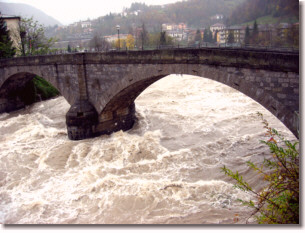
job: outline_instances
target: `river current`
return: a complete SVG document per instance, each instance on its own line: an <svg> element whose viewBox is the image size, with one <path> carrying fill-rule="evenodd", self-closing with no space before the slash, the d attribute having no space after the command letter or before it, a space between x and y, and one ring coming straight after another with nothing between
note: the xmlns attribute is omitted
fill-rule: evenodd
<svg viewBox="0 0 305 233"><path fill-rule="evenodd" d="M251 195L233 188L234 182L225 176L221 169L225 165L234 171L238 170L257 191L263 187L263 179L246 166L246 161L262 162L265 156L269 156L269 149L258 141L266 139L264 128L256 113L261 111L269 123L289 139L295 139L291 132L277 119L260 105L244 95L222 84L203 78L192 76L171 75L155 83L145 90L136 100L137 121L133 129L126 132L121 131L110 135L79 141L68 141L65 123L65 115L70 105L61 97L38 103L13 113L0 115L0 222L8 224L75 224L217 224L245 223L252 210L241 205L236 199L250 200Z"/></svg>

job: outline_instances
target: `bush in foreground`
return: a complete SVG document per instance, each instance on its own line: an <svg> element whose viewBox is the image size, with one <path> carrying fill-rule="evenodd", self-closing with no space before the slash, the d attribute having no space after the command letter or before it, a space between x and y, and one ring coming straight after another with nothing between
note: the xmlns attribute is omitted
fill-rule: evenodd
<svg viewBox="0 0 305 233"><path fill-rule="evenodd" d="M243 178L238 172L239 171L233 172L225 166L221 169L224 173L236 181L235 187L247 192L253 193L255 201L250 200L250 201L239 200L245 205L254 209L254 210L250 217L255 216L259 224L299 224L299 155L298 142L293 143L287 140L274 129L269 126L268 122L264 119L262 114L258 113L267 131L266 135L270 139L267 141L260 141L264 144L268 146L272 155L272 159L264 159L263 164L257 165L250 161L247 162L247 165L260 174L267 183L265 188L259 192L255 191Z"/></svg>

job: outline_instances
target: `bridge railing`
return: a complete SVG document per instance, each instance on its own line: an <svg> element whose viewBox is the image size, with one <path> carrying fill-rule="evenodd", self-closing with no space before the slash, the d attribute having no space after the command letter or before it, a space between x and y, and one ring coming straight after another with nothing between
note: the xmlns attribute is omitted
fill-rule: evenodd
<svg viewBox="0 0 305 233"><path fill-rule="evenodd" d="M193 45L179 45L181 44L170 45L145 46L139 48L127 49L129 48L112 49L114 48L106 49L101 51L91 50L93 49L84 50L78 51L80 50L73 50L69 52L65 49L59 49L50 51L45 54L36 55L38 54L32 55L26 55L29 56L38 56L55 55L76 53L85 52L113 52L136 51L146 51L159 50L182 49L180 50L187 49L195 49L193 50L208 48L220 49L241 50L261 51L280 52L288 52L299 53L299 48L295 47L282 47L266 46L252 45L230 44L225 44L205 43L201 43ZM0 60L4 60L8 58L0 58Z"/></svg>
<svg viewBox="0 0 305 233"><path fill-rule="evenodd" d="M135 51L156 50L180 49L197 49L208 48L231 49L235 49L242 50L240 49L249 50L265 51L290 52L299 52L299 48L290 46L284 47L266 46L262 46L250 44L251 45L233 44L226 44L204 43L198 43L200 44L190 45L184 45L180 44L170 45L145 46L137 48L130 49L126 48L119 48L121 49L115 48L106 49L99 51L97 51L93 49L86 49L79 51L67 52L69 51L64 50L60 50L49 53L50 54L64 54L68 53L89 52L110 52Z"/></svg>

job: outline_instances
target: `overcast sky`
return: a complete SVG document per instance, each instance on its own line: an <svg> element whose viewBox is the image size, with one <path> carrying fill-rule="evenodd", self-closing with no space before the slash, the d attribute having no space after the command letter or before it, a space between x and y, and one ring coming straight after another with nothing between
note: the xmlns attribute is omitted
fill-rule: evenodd
<svg viewBox="0 0 305 233"><path fill-rule="evenodd" d="M81 20L92 19L108 14L110 12L121 12L124 7L130 7L132 2L144 2L148 5L158 5L172 3L180 1L181 0L1 0L2 2L23 3L31 5L43 11L48 15L53 17L58 20L63 24L67 24Z"/></svg>

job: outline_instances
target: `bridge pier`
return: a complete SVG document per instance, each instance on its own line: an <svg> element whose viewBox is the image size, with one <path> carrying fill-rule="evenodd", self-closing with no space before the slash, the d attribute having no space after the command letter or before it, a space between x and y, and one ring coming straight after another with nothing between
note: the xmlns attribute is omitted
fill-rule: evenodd
<svg viewBox="0 0 305 233"><path fill-rule="evenodd" d="M95 109L91 103L89 101L85 100L78 100L77 102L73 104L69 110L66 115L66 122L69 140L80 140L90 138L97 136L96 127L98 123L98 115Z"/></svg>
<svg viewBox="0 0 305 233"><path fill-rule="evenodd" d="M136 118L135 115L135 104L133 103L127 107L121 108L118 109L114 111L110 111L102 112L99 119L99 123L96 130L97 130L98 134L102 135L103 134L110 134L117 131L121 130L125 131L131 129L133 126Z"/></svg>
<svg viewBox="0 0 305 233"><path fill-rule="evenodd" d="M90 138L101 135L108 134L121 130L125 131L131 129L133 126L136 118L135 115L135 104L133 103L127 107L118 109L114 111L110 111L102 113L99 118L93 105L89 101L85 100L80 100L73 104L66 115L66 122L68 134L68 138L71 140L80 140Z"/></svg>

